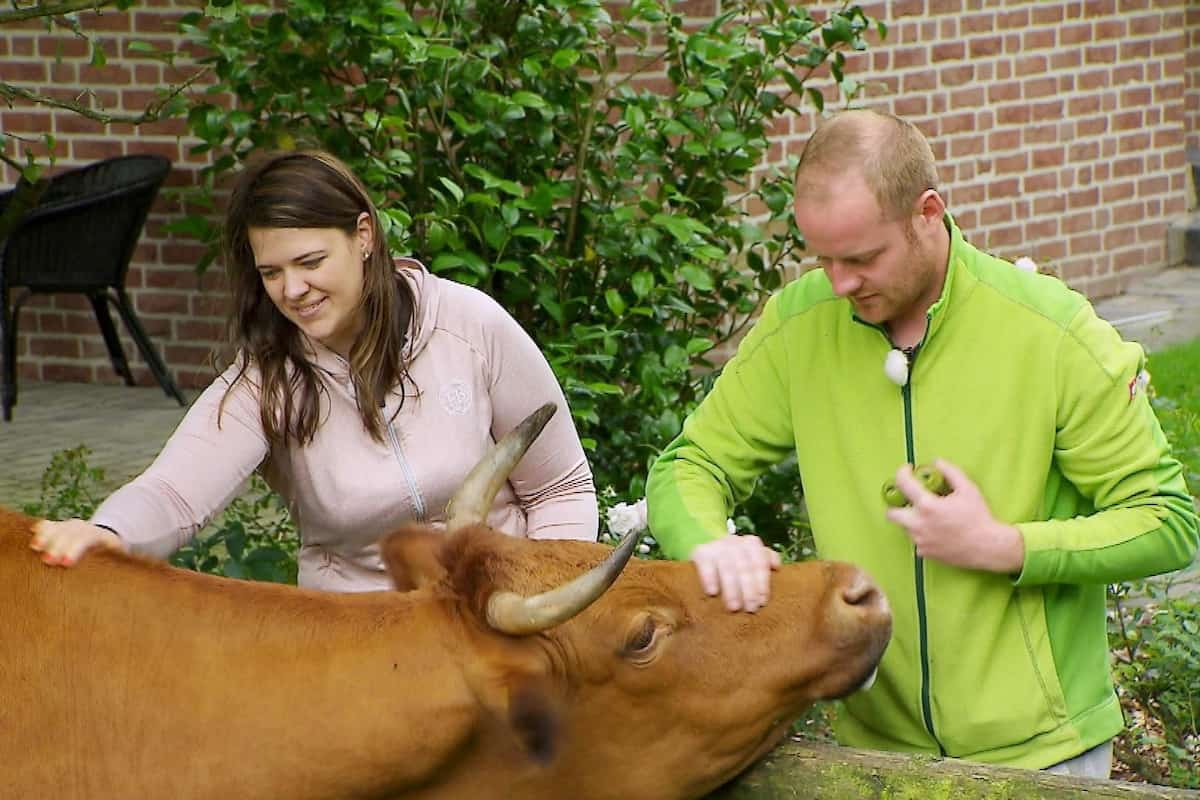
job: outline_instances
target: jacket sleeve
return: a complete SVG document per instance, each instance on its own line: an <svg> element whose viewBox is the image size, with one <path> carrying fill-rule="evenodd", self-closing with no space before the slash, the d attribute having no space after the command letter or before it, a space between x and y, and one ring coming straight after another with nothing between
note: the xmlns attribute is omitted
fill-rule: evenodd
<svg viewBox="0 0 1200 800"><path fill-rule="evenodd" d="M727 535L726 521L735 503L749 496L762 472L785 457L795 448L788 387L786 346L775 297L768 302L760 319L746 336L704 400L684 421L682 433L673 440L650 468L646 491L649 528L667 556L678 559L687 558L695 546Z"/></svg>
<svg viewBox="0 0 1200 800"><path fill-rule="evenodd" d="M234 372L227 370L197 398L158 456L147 470L109 496L94 513L91 521L112 528L135 552L164 559L181 547L236 497L244 482L266 457L269 448L260 421L257 390L250 385L249 374L232 390L218 421L219 406Z"/></svg>
<svg viewBox="0 0 1200 800"><path fill-rule="evenodd" d="M486 326L490 395L493 416L491 429L493 438L498 440L544 403L553 402L558 410L508 477L526 517L526 529L530 538L596 540L598 535L598 507L592 474L564 395L549 364L534 341L500 305L488 302L493 317Z"/></svg>
<svg viewBox="0 0 1200 800"><path fill-rule="evenodd" d="M1060 341L1055 379L1059 400L1054 460L1063 475L1096 509L1090 515L1017 525L1025 540L1026 560L1017 585L1060 583L1108 583L1139 578L1184 567L1191 562L1197 548L1197 517L1181 464L1173 456L1140 379L1145 360L1141 346L1121 341L1118 333L1085 303Z"/></svg>

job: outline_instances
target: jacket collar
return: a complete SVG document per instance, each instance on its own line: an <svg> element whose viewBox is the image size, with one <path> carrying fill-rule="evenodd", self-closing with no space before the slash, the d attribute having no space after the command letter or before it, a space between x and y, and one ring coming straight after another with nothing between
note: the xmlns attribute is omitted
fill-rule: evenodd
<svg viewBox="0 0 1200 800"><path fill-rule="evenodd" d="M934 336L947 319L974 288L978 281L969 269L968 262L970 258L971 247L965 242L961 232L950 213L945 212L944 221L950 235L950 244L947 267L941 293L938 299L929 309L926 315L928 322L924 342Z"/></svg>

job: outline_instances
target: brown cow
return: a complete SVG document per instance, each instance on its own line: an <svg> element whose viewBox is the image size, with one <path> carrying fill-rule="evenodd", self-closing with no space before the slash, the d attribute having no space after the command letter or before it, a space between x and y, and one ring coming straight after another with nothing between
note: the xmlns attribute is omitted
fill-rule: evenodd
<svg viewBox="0 0 1200 800"><path fill-rule="evenodd" d="M704 597L691 564L630 560L633 539L614 551L594 543L513 539L473 523L498 485L493 473L479 498L459 504L453 533L413 524L386 539L384 556L401 591L346 596L216 578L113 552L94 552L71 570L49 569L27 548L35 519L0 511L0 798L153 799L481 798L650 800L699 797L729 779L770 748L812 701L851 693L871 675L890 635L890 614L880 593L863 573L843 563L785 565L773 578L770 604L755 615L727 612L719 599Z"/></svg>

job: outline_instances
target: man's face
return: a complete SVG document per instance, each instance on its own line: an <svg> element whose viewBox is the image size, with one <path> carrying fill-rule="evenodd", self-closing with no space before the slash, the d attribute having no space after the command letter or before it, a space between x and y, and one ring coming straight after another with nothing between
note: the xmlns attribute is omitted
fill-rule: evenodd
<svg viewBox="0 0 1200 800"><path fill-rule="evenodd" d="M795 209L796 223L805 237L808 254L815 256L828 277L836 294L850 300L859 318L877 325L902 325L920 319L940 294L944 253L939 253L931 241L915 207L911 216L888 220L858 171L848 171L825 180L822 191L805 193L797 198Z"/></svg>

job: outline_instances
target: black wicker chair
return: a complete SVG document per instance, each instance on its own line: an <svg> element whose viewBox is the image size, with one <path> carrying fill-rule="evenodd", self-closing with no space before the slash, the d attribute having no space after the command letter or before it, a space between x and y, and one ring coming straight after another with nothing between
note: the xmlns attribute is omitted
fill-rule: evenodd
<svg viewBox="0 0 1200 800"><path fill-rule="evenodd" d="M124 286L129 263L153 201L171 166L168 159L154 155L132 155L108 159L50 177L39 202L22 216L11 234L0 243L0 382L0 401L5 422L9 420L17 400L16 342L18 316L23 302L34 293L81 293L89 297L115 371L131 386L135 383L107 306L113 303L153 375L166 394L184 406L186 401L150 342L135 313ZM0 196L0 216L15 196L19 187Z"/></svg>

